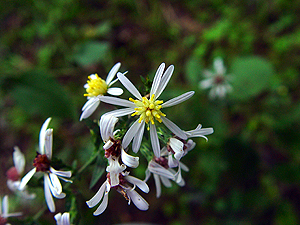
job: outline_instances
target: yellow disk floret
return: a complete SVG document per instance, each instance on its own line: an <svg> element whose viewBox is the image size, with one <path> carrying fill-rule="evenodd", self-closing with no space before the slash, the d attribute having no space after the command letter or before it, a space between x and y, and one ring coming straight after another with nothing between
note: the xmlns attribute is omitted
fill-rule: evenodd
<svg viewBox="0 0 300 225"><path fill-rule="evenodd" d="M141 100L135 100L131 98L128 99L133 102L136 106L136 108L134 108L135 111L131 116L139 115L139 122L140 124L143 120L148 124L150 121L153 125L154 123L154 117L158 122L162 123L161 116L165 116L163 117L167 116L159 110L163 107L160 105L164 102L161 100L155 100L155 95L153 94L150 99L148 99L145 97L142 98L142 102Z"/></svg>
<svg viewBox="0 0 300 225"><path fill-rule="evenodd" d="M83 96L94 97L99 95L103 95L107 92L108 86L104 80L100 78L96 73L94 77L88 76L89 81L88 79L87 83L88 87L87 86L86 91L87 93Z"/></svg>

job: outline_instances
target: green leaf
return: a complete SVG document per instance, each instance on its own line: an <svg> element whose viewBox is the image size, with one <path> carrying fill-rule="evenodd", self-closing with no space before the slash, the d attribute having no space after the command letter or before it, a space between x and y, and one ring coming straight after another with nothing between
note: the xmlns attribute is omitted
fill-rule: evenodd
<svg viewBox="0 0 300 225"><path fill-rule="evenodd" d="M93 41L89 41L81 44L76 47L76 49L75 53L73 57L73 60L81 66L84 67L92 65L98 63L98 62L106 60L109 50L109 44L106 42Z"/></svg>
<svg viewBox="0 0 300 225"><path fill-rule="evenodd" d="M52 116L64 118L75 118L75 108L66 90L55 80L43 71L39 70L25 73L20 78L16 79L13 85L11 93L16 102L19 106L23 108L30 114L40 115L46 118Z"/></svg>
<svg viewBox="0 0 300 225"><path fill-rule="evenodd" d="M100 179L104 172L107 165L107 161L105 160L101 154L98 154L92 176L89 188L91 189L98 181Z"/></svg>
<svg viewBox="0 0 300 225"><path fill-rule="evenodd" d="M202 72L202 67L200 63L200 60L196 57L191 57L187 62L185 66L185 69L186 77L189 83L195 86L197 85L200 79Z"/></svg>
<svg viewBox="0 0 300 225"><path fill-rule="evenodd" d="M273 66L269 62L262 58L253 56L251 57L244 57L235 59L231 67L232 80L231 81L233 88L232 97L241 100L245 100L255 96L261 93L270 87L271 79L275 72Z"/></svg>

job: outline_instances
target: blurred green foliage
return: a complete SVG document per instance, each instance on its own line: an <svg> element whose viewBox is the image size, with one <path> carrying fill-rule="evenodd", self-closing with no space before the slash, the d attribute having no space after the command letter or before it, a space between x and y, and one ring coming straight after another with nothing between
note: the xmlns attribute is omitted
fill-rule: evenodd
<svg viewBox="0 0 300 225"><path fill-rule="evenodd" d="M83 87L89 74L97 73L104 79L109 69L119 60L122 64L121 71L130 71L127 75L135 84L141 83L140 76L152 77L161 62L175 65L175 71L170 83L163 94L163 98L173 97L187 90L196 90L196 96L176 108L176 114L167 111L168 116L185 130L194 129L198 123L214 128L215 133L209 136L208 144L203 139L195 140L198 146L182 160L191 170L184 174L187 186L180 188L175 185L170 189L164 188L161 199L156 199L154 182L150 181L150 194L145 197L151 205L147 212L141 212L133 206L128 207L126 202L118 195L110 194L109 205L105 213L95 218L85 203L97 190L102 181L96 183L99 177L93 177L95 188L89 190L92 173L100 168L88 168L75 184L76 190L67 201L73 202L69 208L57 207L63 211L75 207L74 198L83 224L109 224L141 221L160 224L299 224L300 206L299 172L300 168L300 105L299 101L300 29L300 1L276 0L271 1L253 0L232 1L196 0L185 1L173 0L163 1L155 0L151 1L113 0L109 1L75 0L0 1L0 74L0 137L1 159L1 171L6 171L12 164L11 158L13 146L18 144L29 160L37 143L40 125L49 115L58 121L54 126L54 154L60 154L70 166L74 160L82 167L94 152L90 130L79 120L80 110L86 100ZM233 92L225 100L209 100L206 91L198 89L198 82L203 79L203 69L210 69L215 57L222 57L232 80ZM28 208L24 205L19 208L30 216L38 212L39 208L34 206ZM108 105L100 103L102 107L91 116L97 120L107 109ZM40 220L39 224L54 224L53 216L47 214L45 218ZM142 175L145 168L138 168L134 174ZM1 195L10 192L3 186L0 190ZM5 174L1 172L0 179L5 180ZM12 207L16 207L17 203L12 203Z"/></svg>

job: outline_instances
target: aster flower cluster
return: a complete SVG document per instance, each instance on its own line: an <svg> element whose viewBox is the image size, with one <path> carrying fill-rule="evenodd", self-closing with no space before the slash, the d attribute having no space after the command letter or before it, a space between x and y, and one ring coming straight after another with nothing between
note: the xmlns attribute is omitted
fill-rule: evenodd
<svg viewBox="0 0 300 225"><path fill-rule="evenodd" d="M133 203L139 210L148 210L149 205L142 195L151 191L147 183L152 174L154 179L156 188L156 196L160 198L162 191L161 183L166 187L171 187L173 182L180 186L184 186L185 182L182 176L182 171L189 171L188 167L180 160L197 145L191 138L200 137L208 140L206 136L213 133L213 128L203 128L200 124L193 130L185 131L169 119L164 109L174 106L186 101L194 95L194 91L189 91L166 101L160 98L170 80L174 71L175 66L171 65L165 69L165 62L159 66L153 79L151 87L147 87L150 92L142 94L126 76L127 72L118 72L122 64L118 63L113 66L105 80L94 74L90 75L85 86L87 101L82 108L80 121L92 121L88 118L96 111L101 102L117 106L117 108L101 115L96 124L99 133L98 140L102 140L102 148L96 147L94 156L100 157L105 164L106 177L99 189L86 203L89 208L97 207L93 214L97 216L104 212L108 205L109 192L113 190L121 194L129 204ZM73 211L61 213L56 211L54 199L63 199L69 194L73 196L68 199L76 199L70 191L63 191L66 187L74 185L72 183L85 169L71 171L61 170L64 166L57 168L52 158L53 136L53 128L48 128L52 118L48 118L42 125L39 136L39 145L36 157L33 160L33 168L22 178L25 168L25 157L18 147L14 147L13 158L14 166L7 171L7 184L10 190L27 200L35 199L35 194L30 194L30 181L34 176L42 178L38 180L41 187L43 186L46 205L51 213L55 213L54 218L58 225L69 225L75 221L74 216L74 204L67 208ZM134 170L141 163L139 154L146 158L148 163L144 179L133 176ZM20 213L8 214L8 199L4 197L3 209L0 213L0 224L5 224L8 216L20 216ZM117 96L123 94L123 89L111 86L119 81L132 96L128 100L107 95L107 94ZM93 155L83 168L94 165L100 166L104 164L98 165ZM67 182L63 187L60 180Z"/></svg>

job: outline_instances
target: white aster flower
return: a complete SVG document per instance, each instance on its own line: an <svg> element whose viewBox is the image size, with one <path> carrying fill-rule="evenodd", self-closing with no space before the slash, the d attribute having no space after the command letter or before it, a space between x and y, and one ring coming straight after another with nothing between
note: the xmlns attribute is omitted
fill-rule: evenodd
<svg viewBox="0 0 300 225"><path fill-rule="evenodd" d="M56 221L56 224L59 225L70 225L70 213L68 212L66 212L62 214L61 213L57 213L54 217Z"/></svg>
<svg viewBox="0 0 300 225"><path fill-rule="evenodd" d="M192 139L187 140L187 141L175 136L175 137L170 138L167 148L170 153L169 154L170 157L174 154L175 159L178 161L185 155L191 150L195 147L196 143L191 140ZM199 137L201 137L207 140L208 142L208 138L204 135L208 135L213 133L214 132L213 128L202 128L202 124L199 124L194 130L186 131L184 131L188 138ZM168 165L171 167L175 167L179 164L177 163L170 158L168 163L172 163Z"/></svg>
<svg viewBox="0 0 300 225"><path fill-rule="evenodd" d="M10 225L9 223L5 223L7 222L7 218L12 217L21 216L22 214L21 212L13 213L9 213L9 206L8 197L6 194L3 198L3 202L1 204L1 198L0 201L0 224L3 225Z"/></svg>
<svg viewBox="0 0 300 225"><path fill-rule="evenodd" d="M24 172L25 164L25 157L24 155L16 145L14 148L13 157L14 167L11 167L7 172L7 185L9 189L22 197L26 199L31 199L35 198L35 194L29 194L25 187L23 191L19 191L20 179Z"/></svg>
<svg viewBox="0 0 300 225"><path fill-rule="evenodd" d="M112 187L111 184L110 174L108 172L107 179L102 185L99 189L97 193L88 201L86 202L90 209L91 208L95 206L102 200L101 204L99 206L93 214L94 215L96 216L101 214L107 208L108 202L108 197L109 191L113 188L123 195L123 197L127 200L130 205L131 201L135 204L138 209L143 210L147 210L149 207L149 205L144 198L139 195L135 190L136 186L144 192L147 193L149 192L149 188L147 184L143 181L137 178L127 175L130 173L126 172L123 172L119 174L120 178L120 182L119 185ZM134 185L134 187L129 186L128 183L130 183Z"/></svg>
<svg viewBox="0 0 300 225"><path fill-rule="evenodd" d="M154 157L148 164L148 166L146 172L145 171L146 175L145 181L147 181L150 177L152 173L154 178L156 189L156 196L158 199L161 195L161 182L165 187L170 188L172 185L171 180L175 182L180 186L184 186L186 184L185 183L181 175L181 169L188 171L188 168L182 163L178 164L178 170L177 172L173 169L169 167L169 163L168 161L166 148L163 148L161 154L160 158Z"/></svg>
<svg viewBox="0 0 300 225"><path fill-rule="evenodd" d="M171 77L174 70L174 65L169 66L165 72L163 73L165 66L163 62L159 67L155 75L150 92L148 97L142 97L138 90L136 88L122 73L118 73L117 75L120 81L126 88L129 92L137 98L137 101L129 97L129 101L113 97L103 96L100 97L101 101L111 104L125 107L127 108L115 110L105 114L108 115L112 115L118 117L131 114L131 116L139 115L139 117L133 124L126 133L123 139L123 148L127 148L131 141L133 140L132 148L135 153L139 150L144 132L145 124L150 132L150 137L153 150L155 155L158 157L160 156L160 146L156 128L155 121L162 123L177 136L183 139L187 139L186 135L178 126L168 119L165 114L161 112L161 109L176 105L188 99L194 95L194 91L191 91L169 100L164 103L162 100L157 100L167 85Z"/></svg>
<svg viewBox="0 0 300 225"><path fill-rule="evenodd" d="M87 93L83 95L86 96L88 100L82 108L82 113L80 118L80 122L83 119L88 118L96 109L99 105L100 103L100 99L99 97L107 93L111 95L118 96L122 94L123 92L124 91L120 88L114 87L116 88L111 88L111 86L119 79L113 80L121 65L121 63L116 63L112 68L109 73L105 81L98 76L97 74L93 74L88 77L89 80L87 82L84 86L85 89L86 87L86 91Z"/></svg>
<svg viewBox="0 0 300 225"><path fill-rule="evenodd" d="M103 147L105 151L105 156L109 161L109 167L107 168L107 172L112 172L113 167L114 168L117 174L118 174L126 169L126 165L132 168L134 168L138 167L139 163L139 157L135 157L128 154L126 152L122 146L122 144L120 140L116 140L114 136L115 131L114 130L115 125L118 121L118 118L113 116L107 115L103 115L100 119L99 125L100 127L100 133L104 143L105 143ZM125 164L119 165L118 161L121 156L121 160Z"/></svg>
<svg viewBox="0 0 300 225"><path fill-rule="evenodd" d="M219 97L219 98L223 98L225 97L227 93L232 91L232 87L229 83L230 75L226 74L226 68L224 67L223 60L220 58L216 58L214 61L214 72L208 71L210 70L205 70L204 73L205 79L200 82L199 84L199 88L204 89L210 89L209 96L211 99Z"/></svg>
<svg viewBox="0 0 300 225"><path fill-rule="evenodd" d="M34 164L35 168L28 172L22 179L18 190L23 190L29 181L35 173L40 171L44 173L44 190L46 202L48 207L51 212L55 212L55 206L54 201L52 195L56 198L63 199L66 195L62 191L62 187L59 178L65 181L72 182L64 177L70 178L72 174L71 171L58 171L51 167L52 149L53 129L47 129L48 126L52 118L48 118L44 123L40 131L39 140L39 152L37 152L37 156L34 160Z"/></svg>

